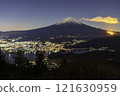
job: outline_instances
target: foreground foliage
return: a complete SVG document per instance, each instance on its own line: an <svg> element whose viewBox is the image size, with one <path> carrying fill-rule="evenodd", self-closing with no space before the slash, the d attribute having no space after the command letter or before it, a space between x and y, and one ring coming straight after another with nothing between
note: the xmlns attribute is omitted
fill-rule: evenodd
<svg viewBox="0 0 120 96"><path fill-rule="evenodd" d="M56 69L49 70L46 65L44 65L43 61L44 57L42 53L40 52L38 52L36 60L36 65L33 65L27 61L26 58L21 58L26 60L23 60L22 62L19 57L19 59L18 59L19 55L16 56L18 56L15 62L21 61L20 64L19 63L16 67L16 64L11 64L7 62L6 63L5 56L0 50L0 79L32 79L30 80L37 79L57 79L55 80L62 79L68 80L70 79L74 80L85 79L83 80L90 79L120 79L120 62L119 57L120 59L119 51L116 52L100 51L91 52L79 55L77 54L70 53L66 54L62 54L58 53L57 54L53 54L48 58L53 59L59 64L59 68L54 68ZM21 54L20 52L19 54Z"/></svg>

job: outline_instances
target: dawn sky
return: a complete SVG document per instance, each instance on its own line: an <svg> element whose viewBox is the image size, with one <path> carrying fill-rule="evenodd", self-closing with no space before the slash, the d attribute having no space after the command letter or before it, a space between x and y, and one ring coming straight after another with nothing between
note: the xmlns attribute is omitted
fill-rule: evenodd
<svg viewBox="0 0 120 96"><path fill-rule="evenodd" d="M120 11L119 13L120 7L120 1L118 0L0 0L0 31L17 30L25 30L29 29L38 28L50 25L60 21L65 18L68 17L73 17L88 25L98 27L104 29L115 30L120 31Z"/></svg>

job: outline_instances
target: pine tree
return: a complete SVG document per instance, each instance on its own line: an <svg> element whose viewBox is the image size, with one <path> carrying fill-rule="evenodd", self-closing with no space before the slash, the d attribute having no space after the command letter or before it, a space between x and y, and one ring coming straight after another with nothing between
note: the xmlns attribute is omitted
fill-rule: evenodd
<svg viewBox="0 0 120 96"><path fill-rule="evenodd" d="M37 59L36 57L36 63L37 71L42 72L47 70L47 65L44 64L44 56L43 52L37 51L36 54Z"/></svg>
<svg viewBox="0 0 120 96"><path fill-rule="evenodd" d="M14 57L15 60L14 61L16 65L20 66L26 64L27 60L27 59L24 55L23 51L19 49L18 50L15 56Z"/></svg>
<svg viewBox="0 0 120 96"><path fill-rule="evenodd" d="M2 69L3 71L3 69L6 65L7 64L6 60L5 55L1 50L0 48L0 69Z"/></svg>
<svg viewBox="0 0 120 96"><path fill-rule="evenodd" d="M59 69L60 69L61 78L64 79L68 79L69 74L67 73L69 73L69 69L68 62L66 58L65 57L62 61Z"/></svg>

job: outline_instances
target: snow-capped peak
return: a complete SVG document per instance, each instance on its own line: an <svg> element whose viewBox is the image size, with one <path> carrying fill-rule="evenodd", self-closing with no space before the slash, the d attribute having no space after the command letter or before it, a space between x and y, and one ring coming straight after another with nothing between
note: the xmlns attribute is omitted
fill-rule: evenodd
<svg viewBox="0 0 120 96"><path fill-rule="evenodd" d="M62 21L57 23L56 25L67 24L82 24L80 22L72 17L68 17L62 20Z"/></svg>

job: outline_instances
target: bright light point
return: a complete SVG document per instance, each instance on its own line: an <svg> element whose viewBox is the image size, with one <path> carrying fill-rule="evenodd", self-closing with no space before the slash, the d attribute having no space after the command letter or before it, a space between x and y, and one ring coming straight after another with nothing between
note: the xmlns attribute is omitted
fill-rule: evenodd
<svg viewBox="0 0 120 96"><path fill-rule="evenodd" d="M107 31L108 34L111 35L111 36L115 34L115 33L111 31Z"/></svg>

